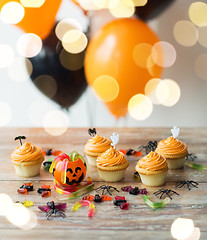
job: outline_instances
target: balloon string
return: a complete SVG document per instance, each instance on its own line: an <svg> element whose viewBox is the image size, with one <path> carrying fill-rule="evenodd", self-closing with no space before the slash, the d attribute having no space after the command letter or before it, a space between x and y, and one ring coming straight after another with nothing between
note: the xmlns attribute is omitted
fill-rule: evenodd
<svg viewBox="0 0 207 240"><path fill-rule="evenodd" d="M72 2L76 5L83 11L84 15L88 16L87 15L87 11L83 8L82 7L78 2L77 0L72 0Z"/></svg>

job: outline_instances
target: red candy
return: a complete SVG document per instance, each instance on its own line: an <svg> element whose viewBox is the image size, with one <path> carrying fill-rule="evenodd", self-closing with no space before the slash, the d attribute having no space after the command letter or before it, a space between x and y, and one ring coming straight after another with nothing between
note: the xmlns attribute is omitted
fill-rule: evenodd
<svg viewBox="0 0 207 240"><path fill-rule="evenodd" d="M21 194L27 194L27 189L23 188L19 189L17 189L17 192Z"/></svg>
<svg viewBox="0 0 207 240"><path fill-rule="evenodd" d="M123 153L125 156L127 151L123 149L118 150Z"/></svg>
<svg viewBox="0 0 207 240"><path fill-rule="evenodd" d="M51 189L51 186L49 185L42 185L41 188L46 188L47 190L47 188Z"/></svg>
<svg viewBox="0 0 207 240"><path fill-rule="evenodd" d="M89 194L88 195L82 198L82 200L94 201L92 200L94 200L94 196Z"/></svg>
<svg viewBox="0 0 207 240"><path fill-rule="evenodd" d="M113 198L109 196L104 194L104 195L101 196L103 202L104 201L111 201L112 199Z"/></svg>
<svg viewBox="0 0 207 240"><path fill-rule="evenodd" d="M115 196L115 200L125 200L125 197L123 196Z"/></svg>
<svg viewBox="0 0 207 240"><path fill-rule="evenodd" d="M120 209L124 210L128 210L129 206L129 203L125 202L126 203L121 203L120 205Z"/></svg>

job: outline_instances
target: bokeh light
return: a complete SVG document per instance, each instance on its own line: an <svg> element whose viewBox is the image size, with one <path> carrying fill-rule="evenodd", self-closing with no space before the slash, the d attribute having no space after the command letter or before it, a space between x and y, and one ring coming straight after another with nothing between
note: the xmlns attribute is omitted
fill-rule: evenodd
<svg viewBox="0 0 207 240"><path fill-rule="evenodd" d="M143 68L147 68L149 63L149 59L151 56L152 46L150 44L146 43L139 43L141 44L137 44L134 48L132 53L133 59L138 66Z"/></svg>
<svg viewBox="0 0 207 240"><path fill-rule="evenodd" d="M198 41L200 44L202 46L206 48L207 48L207 27L202 27L198 28Z"/></svg>
<svg viewBox="0 0 207 240"><path fill-rule="evenodd" d="M20 55L29 58L31 58L37 55L38 55L42 48L42 41L40 37L35 34L31 33L27 33L25 34L24 34L18 39L17 44L17 50Z"/></svg>
<svg viewBox="0 0 207 240"><path fill-rule="evenodd" d="M16 24L20 22L23 18L25 13L24 7L19 3L15 1L12 1L7 3L2 7L1 12L1 19L4 23L11 24Z"/></svg>
<svg viewBox="0 0 207 240"><path fill-rule="evenodd" d="M78 1L82 8L84 8L86 10L96 10L99 8L95 5L97 4L94 4L94 0L80 0Z"/></svg>
<svg viewBox="0 0 207 240"><path fill-rule="evenodd" d="M64 134L67 130L69 123L68 118L64 112L58 110L54 110L49 112L45 115L43 122L43 125L46 132L50 134L50 135L57 136Z"/></svg>
<svg viewBox="0 0 207 240"><path fill-rule="evenodd" d="M71 53L76 54L81 52L86 48L88 41L87 37L85 35L82 31L74 29L75 30L71 30L66 33L65 34L62 39L62 44L65 50Z"/></svg>
<svg viewBox="0 0 207 240"><path fill-rule="evenodd" d="M163 79L158 85L156 89L156 96L158 100L160 103L161 104L165 106L170 107L174 105L179 101L181 93L179 85L173 80L169 79Z"/></svg>
<svg viewBox="0 0 207 240"><path fill-rule="evenodd" d="M8 73L11 79L18 82L22 82L28 80L32 73L33 69L33 67L31 61L29 59L22 57L16 57L13 62L8 68Z"/></svg>
<svg viewBox="0 0 207 240"><path fill-rule="evenodd" d="M26 225L30 222L31 216L29 210L20 203L14 203L13 205L7 213L6 216L7 220L13 224L14 225L20 227L20 228L25 226Z"/></svg>
<svg viewBox="0 0 207 240"><path fill-rule="evenodd" d="M171 234L173 238L178 239L183 239L183 240L189 237L192 233L194 229L194 224L192 220L191 219L181 218L177 218L173 223L171 227Z"/></svg>
<svg viewBox="0 0 207 240"><path fill-rule="evenodd" d="M161 41L154 44L152 48L152 58L155 63L159 66L164 67L169 67L173 65L176 59L176 51L174 47L168 42Z"/></svg>
<svg viewBox="0 0 207 240"><path fill-rule="evenodd" d="M53 98L55 95L57 91L57 83L56 81L52 76L48 75L41 75L35 79L34 82L35 86L45 95L50 98Z"/></svg>
<svg viewBox="0 0 207 240"><path fill-rule="evenodd" d="M201 27L202 26L207 26L207 5L206 3L197 1L197 2L192 3L189 8L189 16L192 22L196 25Z"/></svg>
<svg viewBox="0 0 207 240"><path fill-rule="evenodd" d="M114 17L119 18L125 18L130 17L134 14L135 10L135 8L132 0L121 0L117 1L115 6L110 6L109 9L110 12Z"/></svg>
<svg viewBox="0 0 207 240"><path fill-rule="evenodd" d="M111 0L93 0L93 3L97 9L101 9L108 8Z"/></svg>
<svg viewBox="0 0 207 240"><path fill-rule="evenodd" d="M12 118L12 112L11 108L7 103L0 101L0 126L1 127L8 125L8 124Z"/></svg>
<svg viewBox="0 0 207 240"><path fill-rule="evenodd" d="M199 54L197 58L196 58L194 66L196 74L202 79L205 80L207 80L207 54L200 54L200 56Z"/></svg>
<svg viewBox="0 0 207 240"><path fill-rule="evenodd" d="M195 227L193 230L192 234L188 237L183 240L199 240L201 235L200 230L199 228Z"/></svg>
<svg viewBox="0 0 207 240"><path fill-rule="evenodd" d="M0 44L0 68L4 68L8 66L13 62L14 58L14 54L13 50L9 45L5 44Z"/></svg>
<svg viewBox="0 0 207 240"><path fill-rule="evenodd" d="M134 4L134 6L138 7L145 6L147 4L148 0L132 0Z"/></svg>
<svg viewBox="0 0 207 240"><path fill-rule="evenodd" d="M60 62L64 68L69 69L67 70L75 71L80 69L83 68L84 64L85 52L83 51L77 54L73 54L68 52L63 49L60 54L59 56Z"/></svg>
<svg viewBox="0 0 207 240"><path fill-rule="evenodd" d="M30 8L38 8L42 6L45 2L45 0L20 0L21 4L25 7Z"/></svg>
<svg viewBox="0 0 207 240"><path fill-rule="evenodd" d="M119 91L119 87L118 83L115 78L112 77L107 75L101 75L103 76L99 76L94 82L93 85L93 89L96 95L104 102L110 102L114 100L118 95Z"/></svg>
<svg viewBox="0 0 207 240"><path fill-rule="evenodd" d="M198 31L195 25L189 21L183 20L181 21L179 21L175 24L173 32L174 36L174 37L179 44L185 46L191 46L195 45L198 39Z"/></svg>
<svg viewBox="0 0 207 240"><path fill-rule="evenodd" d="M136 94L138 95L134 95L129 101L128 106L129 115L130 113L131 117L137 120L143 120L147 118L151 115L153 108L152 102L151 102L150 98L142 94Z"/></svg>
<svg viewBox="0 0 207 240"><path fill-rule="evenodd" d="M9 195L8 195L4 193L0 193L0 216L5 216L13 206L13 202Z"/></svg>
<svg viewBox="0 0 207 240"><path fill-rule="evenodd" d="M153 104L160 104L159 99L158 101L156 93L157 89L157 88L159 84L161 81L161 79L156 78L152 78L154 79L149 80L146 85L145 88L145 95L149 97L151 100Z"/></svg>
<svg viewBox="0 0 207 240"><path fill-rule="evenodd" d="M66 19L61 20L57 25L55 29L56 37L57 35L58 39L62 41L64 35L69 31L75 29L82 31L82 28L80 23L74 19L70 18L66 18Z"/></svg>

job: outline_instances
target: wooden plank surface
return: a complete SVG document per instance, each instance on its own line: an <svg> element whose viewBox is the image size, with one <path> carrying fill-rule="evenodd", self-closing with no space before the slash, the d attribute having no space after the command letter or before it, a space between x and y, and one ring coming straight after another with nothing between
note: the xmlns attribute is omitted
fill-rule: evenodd
<svg viewBox="0 0 207 240"><path fill-rule="evenodd" d="M125 211L113 205L112 201L108 202L97 203L95 216L89 220L87 216L87 208L81 208L76 212L72 212L72 205L81 198L67 201L68 207L66 211L67 218L63 219L58 217L51 218L49 221L45 219L45 214L38 209L38 205L43 205L52 200L56 202L58 194L53 189L50 198L43 198L34 191L29 193L25 199L34 201L34 205L31 209L36 213L38 221L37 226L33 229L26 231L19 229L7 221L4 217L0 217L0 239L42 239L46 239L46 235L50 239L125 239L129 238L138 239L172 239L170 232L171 225L176 218L180 217L192 219L196 227L199 227L201 232L201 239L207 239L207 171L203 171L195 170L185 166L184 169L168 171L166 188L174 190L180 194L179 196L173 196L173 200L164 208L155 211L148 207L143 201L140 195L136 196L120 191L119 195L125 196L130 206L129 210ZM18 146L18 143L13 141L14 137L21 135L27 136L27 141L38 145L44 148L51 148L62 151L67 153L71 151L75 150L83 154L84 145L89 137L86 128L70 129L64 134L58 137L49 136L43 129L26 129L22 128L6 129L0 129L0 162L1 166L0 175L0 193L6 193L10 195L13 201L23 201L25 197L17 193L17 189L26 181L32 181L36 190L44 183L53 185L53 177L42 168L39 176L27 179L23 178L17 176L11 163L10 156L11 152ZM151 140L158 140L169 137L171 131L166 128L129 128L112 129L97 129L101 135L108 137L115 131L120 134L120 141L117 147L126 149L133 148L137 148L142 145L146 145ZM207 129L203 128L193 129L185 128L181 130L179 138L185 142L188 146L189 152L197 153L197 162L207 164ZM120 190L122 186L131 185L141 188L145 187L140 181L134 180L133 175L135 166L139 158L135 157L128 157L130 165L122 182L110 184ZM193 180L199 182L199 189L193 188L190 192L185 188L179 189L175 187L177 180ZM100 181L97 171L95 167L88 166L87 176L91 176L96 187L107 183ZM146 187L149 193L149 197L154 201L160 200L152 194L160 187ZM118 195L114 190L113 196ZM95 195L95 190L91 194Z"/></svg>

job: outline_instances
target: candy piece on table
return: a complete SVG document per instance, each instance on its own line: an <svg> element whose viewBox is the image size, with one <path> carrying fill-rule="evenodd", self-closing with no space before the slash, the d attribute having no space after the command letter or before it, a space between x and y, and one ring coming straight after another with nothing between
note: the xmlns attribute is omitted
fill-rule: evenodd
<svg viewBox="0 0 207 240"><path fill-rule="evenodd" d="M62 167L61 174L61 181L64 185L66 182L66 176L68 164L68 159L64 159L62 162L62 166L60 167Z"/></svg>
<svg viewBox="0 0 207 240"><path fill-rule="evenodd" d="M28 192L26 188L19 188L21 189L17 189L17 192L21 194L27 194L27 192Z"/></svg>
<svg viewBox="0 0 207 240"><path fill-rule="evenodd" d="M23 206L28 207L33 206L33 202L32 201L24 200L23 205Z"/></svg>
<svg viewBox="0 0 207 240"><path fill-rule="evenodd" d="M135 178L133 179L140 180L141 180L141 178L138 172L134 172L133 177Z"/></svg>
<svg viewBox="0 0 207 240"><path fill-rule="evenodd" d="M84 200L93 201L95 197L92 195L88 194L88 195L83 197L82 200Z"/></svg>
<svg viewBox="0 0 207 240"><path fill-rule="evenodd" d="M132 188L133 190L132 186L124 186L126 187L122 187L121 190L124 191L129 192Z"/></svg>
<svg viewBox="0 0 207 240"><path fill-rule="evenodd" d="M95 213L95 212L94 208L90 208L88 212L88 217L93 217Z"/></svg>
<svg viewBox="0 0 207 240"><path fill-rule="evenodd" d="M123 196L115 196L115 200L125 200L125 197Z"/></svg>
<svg viewBox="0 0 207 240"><path fill-rule="evenodd" d="M21 190L23 187L23 189L27 189L27 191L33 191L34 190L33 185L31 182L29 183L24 183L21 187L20 185Z"/></svg>
<svg viewBox="0 0 207 240"><path fill-rule="evenodd" d="M198 164L188 161L186 161L185 164L189 167L194 168L192 169L203 170L207 170L207 165Z"/></svg>
<svg viewBox="0 0 207 240"><path fill-rule="evenodd" d="M132 188L129 192L129 194L136 195L140 194L139 193L139 188L137 187Z"/></svg>
<svg viewBox="0 0 207 240"><path fill-rule="evenodd" d="M49 206L45 205L47 206L38 206L38 207L41 211L48 212L50 210Z"/></svg>
<svg viewBox="0 0 207 240"><path fill-rule="evenodd" d="M41 196L45 198L45 197L49 197L51 195L51 191L43 191L41 194Z"/></svg>
<svg viewBox="0 0 207 240"><path fill-rule="evenodd" d="M43 162L43 164L45 171L49 171L51 165L53 161L52 157L51 159L47 159L49 160Z"/></svg>
<svg viewBox="0 0 207 240"><path fill-rule="evenodd" d="M143 199L146 204L152 208L156 209L157 208L161 208L166 207L164 206L170 202L170 198L166 197L163 201L157 202L153 202L147 197L149 196L143 195Z"/></svg>
<svg viewBox="0 0 207 240"><path fill-rule="evenodd" d="M90 206L91 202L87 200L82 200L79 202L83 205L81 206Z"/></svg>
<svg viewBox="0 0 207 240"><path fill-rule="evenodd" d="M103 202L104 201L111 201L112 199L112 197L104 194L104 195L101 196Z"/></svg>
<svg viewBox="0 0 207 240"><path fill-rule="evenodd" d="M119 151L123 153L125 156L127 152L127 150L123 149L119 149Z"/></svg>
<svg viewBox="0 0 207 240"><path fill-rule="evenodd" d="M119 206L123 203L124 203L128 202L124 199L123 200L119 199L121 200L114 200L113 203L115 206Z"/></svg>
<svg viewBox="0 0 207 240"><path fill-rule="evenodd" d="M148 192L146 188L142 188L144 189L139 189L139 194L146 195L147 195Z"/></svg>
<svg viewBox="0 0 207 240"><path fill-rule="evenodd" d="M74 192L72 192L68 194L63 196L57 197L58 200L67 200L76 198L85 194L93 190L94 188L94 184L90 184L88 185L87 185L80 189Z"/></svg>
<svg viewBox="0 0 207 240"><path fill-rule="evenodd" d="M79 202L76 202L73 206L72 210L75 211L76 211L83 205Z"/></svg>
<svg viewBox="0 0 207 240"><path fill-rule="evenodd" d="M46 188L47 190L47 188L51 189L51 185L41 185L41 188Z"/></svg>
<svg viewBox="0 0 207 240"><path fill-rule="evenodd" d="M56 156L60 155L62 152L58 150L54 150L54 151L51 149L47 149L42 151L43 155L52 156L50 155Z"/></svg>
<svg viewBox="0 0 207 240"><path fill-rule="evenodd" d="M123 203L120 204L120 209L124 210L128 210L129 206L129 203L127 202Z"/></svg>
<svg viewBox="0 0 207 240"><path fill-rule="evenodd" d="M87 180L87 183L91 184L92 182L92 178L91 177L87 177L86 182Z"/></svg>

